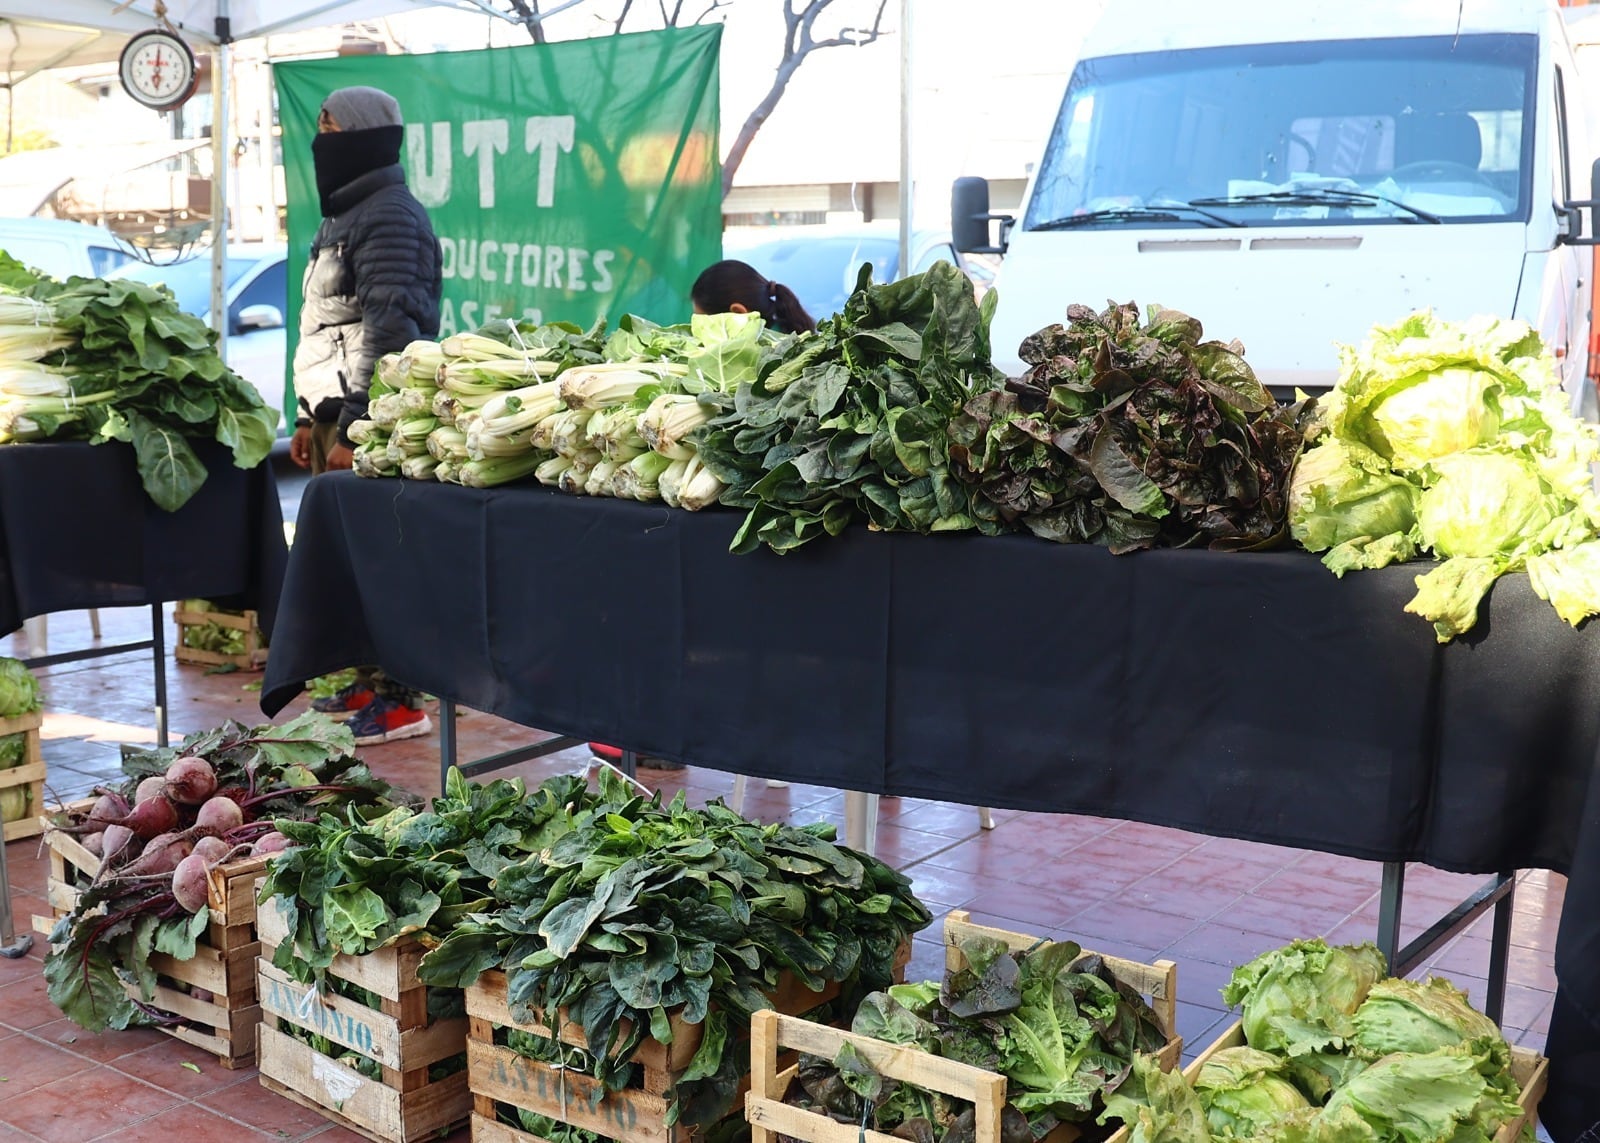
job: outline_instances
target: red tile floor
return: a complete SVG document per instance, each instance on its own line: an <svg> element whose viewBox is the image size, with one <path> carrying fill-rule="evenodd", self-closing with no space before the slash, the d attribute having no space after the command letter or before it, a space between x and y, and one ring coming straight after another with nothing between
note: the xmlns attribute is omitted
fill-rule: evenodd
<svg viewBox="0 0 1600 1143"><path fill-rule="evenodd" d="M909 799L884 800L878 853L908 874L937 919L915 942L911 978L934 977L942 967L938 917L960 906L982 921L1044 935L1071 937L1090 948L1147 961L1164 956L1179 963L1179 1028L1191 1056L1230 1020L1217 994L1234 964L1295 937L1321 934L1343 941L1375 937L1380 869L1374 863L1097 818L996 811L997 829L983 833L970 807ZM0 1139L62 1142L213 1139L354 1140L359 1137L259 1087L254 1071L225 1071L203 1053L149 1030L93 1036L62 1020L44 998L40 942L26 959L0 961ZM43 736L51 789L62 799L79 796L116 771L118 742L154 742L149 658L124 655L40 672L47 699ZM1554 988L1553 951L1564 886L1560 875L1524 872L1517 890L1505 1025L1508 1039L1537 1049L1545 1042ZM214 675L169 663L172 726L179 734L208 728L225 719L261 722L251 674ZM753 780L745 812L760 819L843 823L842 796L836 790L801 784L775 789ZM369 749L365 758L387 779L422 793L437 789L437 735ZM1408 873L1407 938L1464 895L1478 880L1414 866ZM1432 967L1483 1001L1489 946L1487 918L1439 952ZM8 845L13 911L22 921L44 910L46 867L36 840ZM473 758L528 742L536 733L484 714L467 714L460 722L462 758ZM680 773L642 772L645 782L701 800L730 794L732 775L693 767ZM86 612L51 618L51 651L88 645ZM107 639L134 638L147 629L147 610L103 612ZM530 781L586 763L586 751L570 751L518 768ZM20 639L0 640L0 653L22 654Z"/></svg>

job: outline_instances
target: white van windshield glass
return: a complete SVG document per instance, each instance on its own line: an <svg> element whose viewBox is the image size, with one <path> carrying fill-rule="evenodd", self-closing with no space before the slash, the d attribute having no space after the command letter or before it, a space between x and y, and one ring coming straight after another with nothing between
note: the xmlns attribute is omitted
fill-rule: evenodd
<svg viewBox="0 0 1600 1143"><path fill-rule="evenodd" d="M1532 35L1474 35L1252 45L1111 56L1079 62L1041 164L1023 225L1026 230L1127 226L1403 224L1526 220L1529 215L1537 43Z"/></svg>

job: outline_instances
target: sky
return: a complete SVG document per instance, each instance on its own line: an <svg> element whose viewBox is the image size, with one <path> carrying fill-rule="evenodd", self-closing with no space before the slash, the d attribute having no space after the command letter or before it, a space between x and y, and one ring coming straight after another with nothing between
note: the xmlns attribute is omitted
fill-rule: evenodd
<svg viewBox="0 0 1600 1143"><path fill-rule="evenodd" d="M949 182L956 176L1023 177L1049 131L1082 34L1103 7L1104 0L917 0L912 14L912 139L918 215L948 209ZM899 168L900 0L887 0L883 37L869 46L828 48L809 56L748 154L737 181L742 184L895 180ZM783 32L781 0L725 0L722 63L723 148L730 146L744 118L766 92L780 56ZM480 47L492 43L528 43L523 30L489 18L439 12L395 18L390 27L414 50ZM587 0L550 19L551 40L591 35L618 6L616 0ZM877 0L836 0L816 24L818 38L844 27L869 25ZM637 11L657 10L655 0L635 0Z"/></svg>

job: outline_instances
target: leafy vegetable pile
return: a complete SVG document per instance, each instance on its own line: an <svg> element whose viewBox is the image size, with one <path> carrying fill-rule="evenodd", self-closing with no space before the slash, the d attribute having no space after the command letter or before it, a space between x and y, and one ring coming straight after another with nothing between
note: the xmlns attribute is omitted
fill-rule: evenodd
<svg viewBox="0 0 1600 1143"><path fill-rule="evenodd" d="M1008 1076L1008 1102L1001 1121L1004 1143L1029 1143L1059 1123L1088 1120L1128 1075L1136 1052L1157 1052L1167 1041L1155 1014L1138 994L1117 980L1098 956L1084 955L1077 944L1044 942L1018 955L994 939L980 936L961 945L970 965L943 982L895 986L865 998L854 1019L851 1030L875 1039L904 1044ZM852 1125L861 1124L923 1143L966 1143L976 1136L971 1105L881 1076L849 1046L835 1060L805 1058L785 1100Z"/></svg>
<svg viewBox="0 0 1600 1143"><path fill-rule="evenodd" d="M41 705L37 681L20 661L12 658L0 657L0 719L10 719L39 710ZM31 783L0 787L0 825L22 820L34 812ZM0 772L21 766L26 758L26 731L0 736Z"/></svg>
<svg viewBox="0 0 1600 1143"><path fill-rule="evenodd" d="M851 1011L861 995L890 984L898 947L931 919L904 877L875 859L834 845L832 826L758 825L716 803L690 810L681 793L669 803L638 795L625 780L603 771L598 796L571 803L570 821L546 848L501 866L500 858L481 854L493 876L493 908L462 921L422 962L419 977L431 985L464 988L489 968L506 970L511 1016L525 1023L562 1008L581 1026L594 1054L584 1062L611 1089L628 1083L633 1053L646 1036L671 1042L670 1010L705 1029L700 1046L674 1090L670 1118L689 1124L711 1124L726 1113L748 1064L748 1046L738 1034L787 970L815 991L836 980ZM501 856L514 856L515 841L493 842ZM558 829L554 814L541 829ZM568 791L556 788L551 805Z"/></svg>
<svg viewBox="0 0 1600 1143"><path fill-rule="evenodd" d="M1332 947L1316 940L1295 942L1238 968L1222 995L1229 1004L1242 1003L1246 1045L1219 1050L1203 1066L1192 1087L1177 1076L1162 1076L1152 1060L1136 1060L1133 1079L1108 1100L1104 1116L1132 1124L1135 1143L1199 1143L1246 1139L1269 1143L1487 1143L1504 1124L1517 1117L1519 1089L1510 1069L1510 1050L1493 1022L1471 1008L1464 994L1444 980L1385 979L1383 956L1371 945Z"/></svg>
<svg viewBox="0 0 1600 1143"><path fill-rule="evenodd" d="M352 427L358 473L371 476L395 475L485 487L529 477L567 492L663 502L696 510L716 501L723 484L702 467L688 435L728 404L737 385L755 378L758 365L784 340L768 332L757 314L696 315L687 325L662 327L630 314L608 338L602 321L587 331L567 323L496 323L440 343L418 342L380 362L368 419Z"/></svg>
<svg viewBox="0 0 1600 1143"><path fill-rule="evenodd" d="M1049 540L1100 543L1119 553L1160 545L1243 549L1270 546L1283 536L1287 507L1286 485L1303 438L1304 405L1278 406L1247 365L1238 342L1202 341L1202 324L1185 314L1156 305L1142 323L1137 306L1129 302L1097 313L1082 304L1068 307L1069 324L1049 326L1024 340L1019 355L1032 367L1004 391L979 393L949 426L953 471L976 490L988 513Z"/></svg>
<svg viewBox="0 0 1600 1143"><path fill-rule="evenodd" d="M41 709L41 699L37 680L19 659L0 656L0 718L8 719L18 717Z"/></svg>
<svg viewBox="0 0 1600 1143"><path fill-rule="evenodd" d="M54 828L76 835L82 845L101 859L101 870L83 890L73 910L56 924L44 968L49 998L70 1019L92 1031L171 1021L172 1017L149 1006L158 977L148 961L152 950L189 960L208 921L207 874L213 866L248 856L282 851L287 842L272 820L318 813L319 807L346 802L378 802L398 795L355 758L350 729L320 715L310 713L283 725L247 728L235 723L186 738L180 747L133 754L124 759L125 783L103 792L86 814L59 817ZM124 981L138 994L126 995Z"/></svg>
<svg viewBox="0 0 1600 1143"><path fill-rule="evenodd" d="M493 910L493 878L513 863L534 858L572 827L574 815L596 802L580 777L564 776L550 779L530 794L521 778L473 784L451 769L445 791L425 813L409 807L345 806L340 813L323 812L314 820L277 823L293 846L270 864L260 900L275 899L294 938L279 945L273 964L303 982L326 983L325 970L337 954L361 956L413 934L435 946L469 915Z"/></svg>
<svg viewBox="0 0 1600 1143"><path fill-rule="evenodd" d="M971 492L953 476L948 456L946 427L967 401L1000 383L990 361L989 325L997 298L989 294L981 307L974 301L971 282L953 266L940 262L926 272L888 285L871 284L871 266L865 266L843 312L821 322L815 335L795 340L777 362L763 367L758 379L738 385L734 409L693 435L704 465L725 485L721 502L749 510L731 548L746 553L763 544L780 553L864 519L877 529L928 532L1000 528L975 513Z"/></svg>
<svg viewBox="0 0 1600 1143"><path fill-rule="evenodd" d="M198 490L208 474L185 438L213 438L231 450L238 468L253 468L267 457L275 438L279 413L266 407L255 389L226 368L215 349L216 335L198 319L181 311L170 292L128 279L69 279L63 283L32 271L0 253L0 444L54 438L131 442L145 491L160 508L176 511Z"/></svg>
<svg viewBox="0 0 1600 1143"><path fill-rule="evenodd" d="M1441 643L1474 627L1480 602L1500 575L1526 567L1535 591L1572 625L1600 611L1600 503L1593 493L1591 465L1598 456L1594 430L1573 418L1537 334L1523 322L1481 318L1453 324L1422 311L1391 327L1377 327L1362 348L1341 347L1341 378L1319 412L1320 441L1302 456L1291 488L1291 526L1295 539L1311 551L1327 551L1322 561L1338 575L1431 554L1445 562L1416 580L1418 593L1405 609L1431 621Z"/></svg>
<svg viewBox="0 0 1600 1143"><path fill-rule="evenodd" d="M182 632L182 643L185 647L230 655L244 655L247 648L247 632L241 628L228 626L209 620L201 623L185 625ZM178 610L198 614L218 614L244 618L244 611L219 608L208 601L199 598L181 601ZM258 646L265 643L257 630Z"/></svg>

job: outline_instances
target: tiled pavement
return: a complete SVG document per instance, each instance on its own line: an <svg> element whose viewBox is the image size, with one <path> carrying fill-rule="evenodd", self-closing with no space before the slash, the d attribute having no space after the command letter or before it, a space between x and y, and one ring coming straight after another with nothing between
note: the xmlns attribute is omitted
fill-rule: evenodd
<svg viewBox="0 0 1600 1143"><path fill-rule="evenodd" d="M978 920L1042 935L1074 938L1089 948L1146 961L1167 956L1179 964L1178 1025L1190 1056L1228 1025L1218 993L1233 965L1296 936L1325 935L1341 941L1375 937L1380 869L1375 863L1097 818L996 811L997 829L981 832L972 808L910 799L883 801L878 853L910 876L937 919L915 942L910 978L936 977L942 965L939 918L951 908L965 908ZM260 1088L253 1070L226 1072L205 1054L149 1030L93 1036L64 1021L45 1000L38 943L28 958L0 961L0 1142L42 1140L58 1143L314 1138L325 1143L359 1137ZM115 771L119 741L152 742L150 662L135 654L41 671L47 701L43 746L52 789L61 799L78 796ZM1535 871L1522 874L1517 893L1504 1030L1511 1041L1539 1049L1548 1028L1554 984L1553 951L1564 885L1559 875ZM261 721L250 674L215 675L169 663L172 726L182 734L230 719ZM835 790L801 784L777 789L752 780L745 812L756 818L843 823L843 797ZM437 789L437 736L369 749L365 758L386 779L423 793ZM1408 873L1405 936L1413 936L1479 880L1414 866ZM1482 1002L1488 958L1488 917L1440 951L1432 966ZM44 910L46 866L35 840L8 846L13 910L23 920ZM527 743L536 733L484 714L467 714L459 724L463 759ZM732 776L695 767L680 773L642 772L645 782L701 800L730 794ZM87 645L87 616L79 613L51 618L51 650ZM587 762L586 751L569 751L516 769L531 781ZM107 639L138 638L148 611L103 612ZM0 653L21 654L17 641L0 641Z"/></svg>

